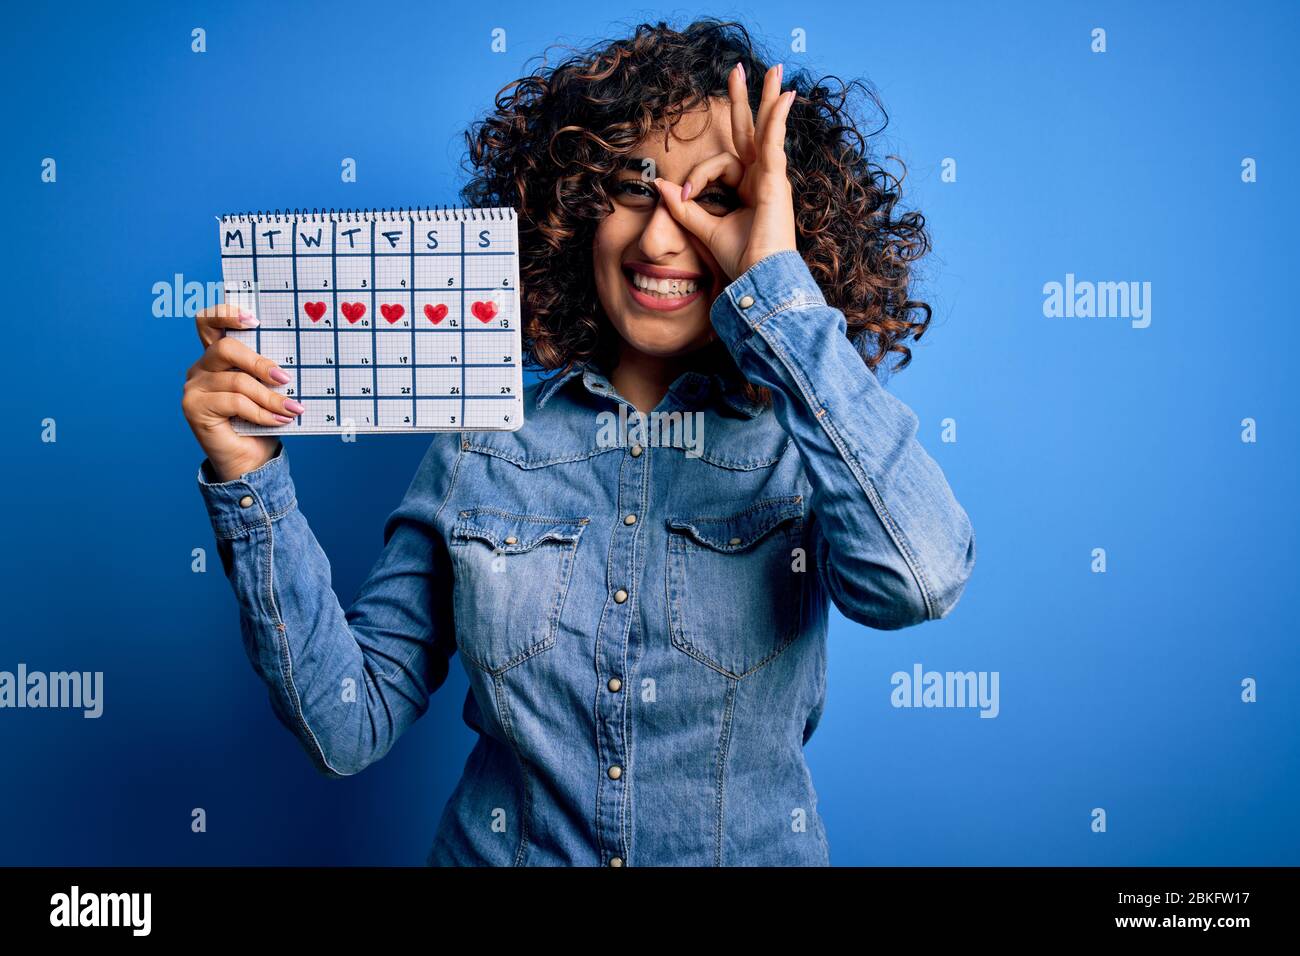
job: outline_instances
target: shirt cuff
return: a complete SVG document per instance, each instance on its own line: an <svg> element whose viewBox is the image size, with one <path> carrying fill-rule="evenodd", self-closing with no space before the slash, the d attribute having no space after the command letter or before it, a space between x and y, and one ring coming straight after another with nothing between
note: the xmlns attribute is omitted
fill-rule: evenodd
<svg viewBox="0 0 1300 956"><path fill-rule="evenodd" d="M727 286L711 306L711 319L715 329L729 346L738 344L746 338L764 321L777 313L790 308L809 304L826 305L824 294L797 250L783 250L762 258Z"/></svg>
<svg viewBox="0 0 1300 956"><path fill-rule="evenodd" d="M291 478L286 450L282 443L276 455L258 468L228 481L219 481L206 457L201 463L197 473L197 482L215 532L219 538L234 538L243 535L250 529L277 520L292 509L296 503L295 489Z"/></svg>

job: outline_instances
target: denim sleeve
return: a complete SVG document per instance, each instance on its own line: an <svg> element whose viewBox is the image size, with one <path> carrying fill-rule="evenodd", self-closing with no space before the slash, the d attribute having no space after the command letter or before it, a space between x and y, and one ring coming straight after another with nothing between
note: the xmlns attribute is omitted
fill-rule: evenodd
<svg viewBox="0 0 1300 956"><path fill-rule="evenodd" d="M384 547L352 605L345 612L332 588L330 564L297 504L285 447L263 466L230 481L217 481L206 458L199 466L198 485L210 518L224 571L237 597L244 647L256 672L267 685L274 714L299 740L320 772L335 778L354 774L387 753L399 735L428 709L428 697L446 680L455 643L445 545L435 531L434 518L449 495L459 457L444 441L434 441L398 507L388 516L383 531Z"/></svg>
<svg viewBox="0 0 1300 956"><path fill-rule="evenodd" d="M938 466L916 438L918 419L909 407L884 389L847 336L844 313L829 305L800 254L791 250L766 256L729 284L711 307L712 323L749 382L771 389L774 413L800 452L813 493L810 504L813 552L823 583L836 606L852 620L878 629L895 629L943 617L955 606L973 569L976 552L973 527Z"/></svg>

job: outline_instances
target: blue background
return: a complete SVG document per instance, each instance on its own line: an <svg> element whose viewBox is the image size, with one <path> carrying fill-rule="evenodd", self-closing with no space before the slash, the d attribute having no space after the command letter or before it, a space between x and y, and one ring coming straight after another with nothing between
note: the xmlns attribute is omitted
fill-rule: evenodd
<svg viewBox="0 0 1300 956"><path fill-rule="evenodd" d="M180 414L181 382L199 350L191 319L153 316L154 282L219 279L215 214L246 209L456 203L465 125L548 44L619 36L638 20L738 14L791 65L874 82L893 120L877 147L908 162L908 201L926 213L937 244L921 291L936 307L935 325L889 387L919 414L923 439L977 528L978 566L952 617L907 631L876 632L833 618L827 714L807 749L836 864L1300 864L1296 577L1297 411L1291 369L1299 343L1288 291L1294 274L1296 9L1292 4L894 4L868 14L860 4L756 3L691 10L572 2L494 3L466 12L372 1L365 4L238 4L14 8L3 40L6 347L2 669L105 671L105 716L87 721L76 711L0 710L0 864L421 864L472 740L459 715L467 684L458 663L426 715L385 759L353 780L323 779L275 718L240 644L236 610L194 481L201 454ZM347 605L380 550L382 522L409 482L428 439L364 436L354 445L302 436L291 443L299 501L333 564L335 588ZM889 676L918 662L927 669L1000 671L1001 716L981 720L973 709L894 710ZM1044 318L1042 285L1070 272L1082 279L1151 281L1152 321ZM1107 29L1108 53L1090 53L1090 29ZM793 28L807 30L808 53L788 54ZM1242 678L1259 680L1259 702L1240 702ZM340 183L342 157L357 159L358 183ZM1090 573L1092 548L1107 549L1109 572ZM1259 183L1241 183L1240 161L1258 160ZM1108 833L1090 832L1091 808L1106 808ZM1242 418L1258 420L1259 443L1240 441ZM58 160L57 184L39 181L44 156ZM492 28L507 29L508 53L489 51ZM191 28L206 28L208 53L191 53ZM207 809L208 833L190 832L193 807ZM191 573L193 548L208 549L207 574ZM958 182L940 181L942 158L958 160ZM40 441L43 418L57 419L58 443ZM942 419L957 421L958 442L940 442Z"/></svg>

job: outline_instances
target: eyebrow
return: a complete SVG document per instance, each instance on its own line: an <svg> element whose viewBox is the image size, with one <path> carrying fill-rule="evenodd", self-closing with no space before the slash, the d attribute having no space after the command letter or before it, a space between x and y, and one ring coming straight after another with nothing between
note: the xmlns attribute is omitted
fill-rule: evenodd
<svg viewBox="0 0 1300 956"><path fill-rule="evenodd" d="M645 162L654 162L650 157L634 156L627 156L622 159L619 169L616 171L633 171L639 174L643 171ZM734 192L735 190L725 183L719 180L713 180L709 184Z"/></svg>
<svg viewBox="0 0 1300 956"><path fill-rule="evenodd" d="M628 156L623 158L620 169L625 170L632 170L639 173L644 169L647 162L654 162L650 157L632 156Z"/></svg>

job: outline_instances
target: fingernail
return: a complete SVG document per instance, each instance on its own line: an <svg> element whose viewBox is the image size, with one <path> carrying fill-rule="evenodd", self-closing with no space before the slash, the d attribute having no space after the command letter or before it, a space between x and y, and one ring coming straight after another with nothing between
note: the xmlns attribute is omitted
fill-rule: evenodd
<svg viewBox="0 0 1300 956"><path fill-rule="evenodd" d="M745 79L745 71L742 62L738 61L736 64L735 69L737 70L742 81Z"/></svg>
<svg viewBox="0 0 1300 956"><path fill-rule="evenodd" d="M778 83L782 82L783 76L783 63L779 63L777 66L777 73Z"/></svg>
<svg viewBox="0 0 1300 956"><path fill-rule="evenodd" d="M284 408L295 415L300 414L305 411L305 407L300 403L292 399L287 399L284 404Z"/></svg>
<svg viewBox="0 0 1300 956"><path fill-rule="evenodd" d="M270 372L270 377L279 384L286 384L291 380L291 376L282 369L278 367L274 367Z"/></svg>
<svg viewBox="0 0 1300 956"><path fill-rule="evenodd" d="M274 419L281 424L286 424L290 423L294 420L293 418L273 413Z"/></svg>
<svg viewBox="0 0 1300 956"><path fill-rule="evenodd" d="M692 184L688 181L682 188L681 198L683 202L687 201L692 190Z"/></svg>
<svg viewBox="0 0 1300 956"><path fill-rule="evenodd" d="M241 318L252 317L253 313L246 308L240 306L239 314Z"/></svg>
<svg viewBox="0 0 1300 956"><path fill-rule="evenodd" d="M257 327L260 323L258 319L251 314L241 313L239 324L244 328L250 328Z"/></svg>

